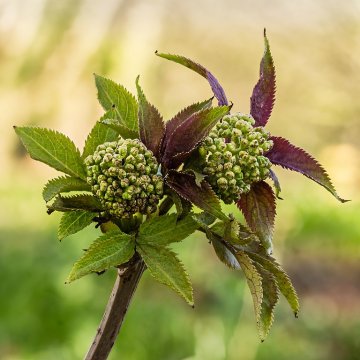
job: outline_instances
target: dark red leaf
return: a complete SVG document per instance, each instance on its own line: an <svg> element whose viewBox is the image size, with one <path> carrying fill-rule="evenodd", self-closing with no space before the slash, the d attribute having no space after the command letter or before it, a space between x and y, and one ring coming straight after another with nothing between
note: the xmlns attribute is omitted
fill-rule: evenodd
<svg viewBox="0 0 360 360"><path fill-rule="evenodd" d="M241 195L240 199L238 200L237 205L244 215L246 221L251 230L258 235L259 238L264 247L270 252L272 248L272 239L276 210L276 203L275 196L270 186L266 182L262 181L253 184L251 188L250 192Z"/></svg>
<svg viewBox="0 0 360 360"><path fill-rule="evenodd" d="M260 77L258 81L253 90L251 98L251 108L250 112L255 120L255 126L265 126L271 114L273 107L275 99L276 84L274 63L271 54L268 40L266 36L266 31L264 28L264 33L265 49L263 57L260 64Z"/></svg>
<svg viewBox="0 0 360 360"><path fill-rule="evenodd" d="M202 181L201 187L196 185L195 176L191 174L170 170L165 179L167 185L174 190L177 194L201 209L214 216L222 220L227 221L228 219L225 214L223 214L219 200L215 194L211 187L206 181Z"/></svg>
<svg viewBox="0 0 360 360"><path fill-rule="evenodd" d="M202 102L196 103L189 106L182 110L166 123L165 128L165 134L163 144L163 146L161 147L165 148L167 144L169 138L176 128L183 123L190 117L196 113L202 110L207 109L211 107L212 101L213 98L209 99Z"/></svg>
<svg viewBox="0 0 360 360"><path fill-rule="evenodd" d="M157 56L173 61L182 65L196 72L200 75L207 79L211 87L214 94L218 101L219 106L228 105L228 102L225 93L223 89L216 78L206 68L199 64L183 56L155 52Z"/></svg>
<svg viewBox="0 0 360 360"><path fill-rule="evenodd" d="M166 148L164 149L163 162L166 168L177 168L186 158L197 145L203 140L218 121L229 112L230 108L228 105L214 108L202 110L192 115L174 130L167 140Z"/></svg>
<svg viewBox="0 0 360 360"><path fill-rule="evenodd" d="M138 94L139 108L138 118L139 122L139 128L140 138L143 143L148 149L152 151L155 157L159 160L159 152L164 133L165 133L165 127L161 116L156 108L148 102L139 84L139 76L136 80L136 85Z"/></svg>
<svg viewBox="0 0 360 360"><path fill-rule="evenodd" d="M271 137L271 139L274 143L273 147L266 155L272 163L294 171L296 171L306 176L321 185L334 195L339 201L344 202L348 201L339 197L327 173L319 163L310 155L302 149L293 145L287 140L281 137Z"/></svg>

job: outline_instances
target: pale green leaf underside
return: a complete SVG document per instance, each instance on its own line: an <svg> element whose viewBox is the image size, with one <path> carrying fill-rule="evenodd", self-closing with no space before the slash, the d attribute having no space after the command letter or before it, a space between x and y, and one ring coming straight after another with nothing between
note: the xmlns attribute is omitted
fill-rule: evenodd
<svg viewBox="0 0 360 360"><path fill-rule="evenodd" d="M279 292L274 276L263 268L258 264L256 263L254 264L257 269L261 277L262 281L263 301L262 299L259 321L257 322L259 334L261 340L264 341L268 334L273 323L274 319L274 310L277 303L279 299Z"/></svg>
<svg viewBox="0 0 360 360"><path fill-rule="evenodd" d="M300 307L297 294L294 288L290 279L286 273L281 267L273 258L269 257L264 257L257 254L251 253L253 252L248 252L248 254L253 260L261 265L265 269L271 273L274 277L277 285L280 291L284 296L287 300L291 308L297 317Z"/></svg>
<svg viewBox="0 0 360 360"><path fill-rule="evenodd" d="M49 129L34 127L15 127L15 131L21 139L32 159L40 161L54 168L55 169L77 178L86 179L85 168L79 152L75 145L68 137L61 133Z"/></svg>
<svg viewBox="0 0 360 360"><path fill-rule="evenodd" d="M92 155L95 151L98 145L102 144L106 142L111 142L117 140L118 134L114 130L107 126L99 122L97 122L92 129L87 138L85 144L82 156L84 160L88 155Z"/></svg>
<svg viewBox="0 0 360 360"><path fill-rule="evenodd" d="M91 191L91 187L84 181L80 179L72 177L62 176L49 180L45 186L42 193L44 199L47 203L49 201L57 195L64 192L77 191Z"/></svg>
<svg viewBox="0 0 360 360"><path fill-rule="evenodd" d="M119 120L119 123L125 126L131 130L138 131L138 105L136 100L134 96L130 93L122 86L109 79L100 76L95 74L95 80L98 91L98 97L99 101L103 107L106 111L113 109L116 114L116 120Z"/></svg>
<svg viewBox="0 0 360 360"><path fill-rule="evenodd" d="M242 269L245 275L253 300L254 307L257 324L260 322L261 312L261 306L263 299L262 278L250 257L242 251L237 252L237 258Z"/></svg>
<svg viewBox="0 0 360 360"><path fill-rule="evenodd" d="M81 277L93 272L97 272L109 269L111 267L120 265L128 261L134 254L134 250L135 244L133 236L118 232L113 232L102 236L93 242L89 248L79 260L74 265L70 273L66 282L69 283Z"/></svg>
<svg viewBox="0 0 360 360"><path fill-rule="evenodd" d="M166 215L152 218L141 225L137 241L140 244L145 244L158 245L163 246L174 242L178 242L184 239L194 232L199 226L192 218L190 215L181 220L177 222L177 214L169 214L171 215Z"/></svg>
<svg viewBox="0 0 360 360"><path fill-rule="evenodd" d="M179 259L178 259L174 253L165 247L160 247L142 244L137 247L137 248L152 276L161 283L166 285L175 291L187 301L190 305L194 304L192 287L188 275Z"/></svg>
<svg viewBox="0 0 360 360"><path fill-rule="evenodd" d="M87 211L83 211L79 210L80 211L76 211L68 212L64 213L61 218L58 230L58 235L59 241L68 236L76 233L83 229L92 223L92 221L96 214Z"/></svg>

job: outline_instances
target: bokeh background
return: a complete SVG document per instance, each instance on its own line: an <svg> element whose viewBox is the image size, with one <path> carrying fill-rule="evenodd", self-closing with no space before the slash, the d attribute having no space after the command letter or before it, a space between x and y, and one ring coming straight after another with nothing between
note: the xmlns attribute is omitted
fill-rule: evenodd
<svg viewBox="0 0 360 360"><path fill-rule="evenodd" d="M266 26L277 71L277 100L269 126L273 133L286 137L316 156L329 172L341 196L353 201L341 205L325 190L298 174L278 170L284 201L279 201L275 235L276 256L291 275L301 299L302 310L298 321L294 318L284 299L280 301L271 333L262 345L258 339L250 295L241 274L230 271L221 264L204 238L195 237L175 246L190 273L195 289L196 306L193 310L174 294L145 274L110 359L232 360L273 359L358 359L360 351L360 223L359 218L360 146L360 2L356 0L342 2L331 0L311 1L191 0L61 0L0 0L0 199L0 358L4 360L81 359L92 340L115 278L115 271L108 271L104 276L89 276L71 285L64 285L64 280L74 261L97 235L97 231L90 228L59 243L56 236L58 215L48 216L41 195L43 183L57 174L44 165L30 160L12 130L12 125L36 125L56 129L67 134L81 147L89 130L100 115L92 73L108 76L135 92L134 79L139 74L146 95L160 110L166 119L189 103L208 98L211 94L206 82L197 75L179 66L154 56L154 50L183 54L204 64L218 77L237 111L248 112L250 94L258 76L258 68L263 49L262 31Z"/></svg>

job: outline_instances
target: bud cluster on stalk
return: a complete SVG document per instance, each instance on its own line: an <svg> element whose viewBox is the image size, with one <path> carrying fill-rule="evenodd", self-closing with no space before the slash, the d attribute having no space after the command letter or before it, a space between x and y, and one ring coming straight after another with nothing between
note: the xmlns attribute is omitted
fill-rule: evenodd
<svg viewBox="0 0 360 360"><path fill-rule="evenodd" d="M115 217L122 218L127 218L136 213L147 214L155 212L159 201L163 194L163 179L158 173L159 166L157 161L152 152L145 147L139 140L125 140L119 137L119 141L107 142L97 147L93 155L88 156L85 160L87 168L87 182L91 185L93 193L98 197L105 209L105 212Z"/></svg>
<svg viewBox="0 0 360 360"><path fill-rule="evenodd" d="M273 147L273 142L269 138L269 133L262 127L253 127L255 121L250 115L246 115L239 113L223 116L222 121L218 123L205 139L199 149L199 152L203 159L203 167L202 171L207 177L207 181L209 182L216 193L224 202L228 204L238 200L240 194L249 192L251 184L263 180L268 176L271 162L263 155Z"/></svg>

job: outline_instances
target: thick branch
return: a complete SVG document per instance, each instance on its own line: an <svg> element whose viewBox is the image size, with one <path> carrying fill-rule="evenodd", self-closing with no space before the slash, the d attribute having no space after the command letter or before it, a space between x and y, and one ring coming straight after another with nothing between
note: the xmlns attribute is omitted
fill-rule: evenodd
<svg viewBox="0 0 360 360"><path fill-rule="evenodd" d="M103 360L107 359L118 334L122 324L132 297L137 287L139 281L145 269L145 263L136 255L129 263L129 265L124 269L119 269L117 278L104 313L103 317L94 340L84 360Z"/></svg>

